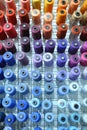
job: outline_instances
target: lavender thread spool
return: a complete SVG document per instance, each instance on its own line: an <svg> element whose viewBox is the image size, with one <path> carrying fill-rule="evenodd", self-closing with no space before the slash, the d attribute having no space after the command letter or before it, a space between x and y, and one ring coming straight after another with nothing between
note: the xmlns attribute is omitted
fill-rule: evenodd
<svg viewBox="0 0 87 130"><path fill-rule="evenodd" d="M85 42L84 43L81 48L80 51L82 53L87 52L87 41Z"/></svg>
<svg viewBox="0 0 87 130"><path fill-rule="evenodd" d="M33 42L34 46L34 49L35 53L40 54L43 52L43 48L42 41L40 40L34 40L34 44Z"/></svg>
<svg viewBox="0 0 87 130"><path fill-rule="evenodd" d="M29 37L29 24L25 23L22 23L20 26L20 36L22 37L27 36L25 37Z"/></svg>
<svg viewBox="0 0 87 130"><path fill-rule="evenodd" d="M21 62L20 63L24 66L28 65L29 61L29 60L25 53L21 51L19 52L17 52L16 55L17 60Z"/></svg>
<svg viewBox="0 0 87 130"><path fill-rule="evenodd" d="M31 30L33 39L36 40L42 39L41 38L41 34L40 27L36 25L32 26Z"/></svg>
<svg viewBox="0 0 87 130"><path fill-rule="evenodd" d="M21 40L21 47L23 52L29 52L30 50L30 39L27 37L22 37Z"/></svg>
<svg viewBox="0 0 87 130"><path fill-rule="evenodd" d="M16 53L17 50L15 45L12 39L7 39L4 44L5 49L8 51L12 52L13 54Z"/></svg>
<svg viewBox="0 0 87 130"><path fill-rule="evenodd" d="M33 58L34 66L37 67L41 67L42 65L42 56L39 54L35 54Z"/></svg>
<svg viewBox="0 0 87 130"><path fill-rule="evenodd" d="M49 67L53 65L53 55L50 53L45 53L43 56L43 58L45 66L48 66Z"/></svg>
<svg viewBox="0 0 87 130"><path fill-rule="evenodd" d="M79 78L80 72L80 68L76 66L77 67L73 67L70 72L69 75L69 79L72 80L77 80L78 76Z"/></svg>
<svg viewBox="0 0 87 130"><path fill-rule="evenodd" d="M45 47L45 52L48 52L53 53L55 48L55 41L51 39L47 41Z"/></svg>
<svg viewBox="0 0 87 130"><path fill-rule="evenodd" d="M57 66L62 67L64 67L66 63L67 59L66 54L62 53L64 54L59 54L57 60Z"/></svg>

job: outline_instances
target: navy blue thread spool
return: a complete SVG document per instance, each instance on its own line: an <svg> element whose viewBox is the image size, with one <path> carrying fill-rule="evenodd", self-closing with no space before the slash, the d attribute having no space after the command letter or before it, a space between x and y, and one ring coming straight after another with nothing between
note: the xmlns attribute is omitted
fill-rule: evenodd
<svg viewBox="0 0 87 130"><path fill-rule="evenodd" d="M41 75L40 71L32 71L31 73L31 77L34 81L38 82L42 79L42 75Z"/></svg>
<svg viewBox="0 0 87 130"><path fill-rule="evenodd" d="M27 37L22 37L21 40L21 48L23 52L29 52L30 50L30 39Z"/></svg>
<svg viewBox="0 0 87 130"><path fill-rule="evenodd" d="M25 95L29 93L29 89L27 85L24 83L20 83L17 88L18 92L23 95Z"/></svg>
<svg viewBox="0 0 87 130"><path fill-rule="evenodd" d="M67 61L67 59L66 54L59 54L57 60L57 66L60 67L64 67Z"/></svg>
<svg viewBox="0 0 87 130"><path fill-rule="evenodd" d="M2 73L4 73L1 67L0 70L0 80L3 80L4 78L4 74Z"/></svg>
<svg viewBox="0 0 87 130"><path fill-rule="evenodd" d="M69 79L72 80L77 80L78 76L79 78L80 72L80 68L78 67L73 67L70 72L69 75Z"/></svg>
<svg viewBox="0 0 87 130"><path fill-rule="evenodd" d="M0 85L0 94L4 94L4 86L2 85Z"/></svg>
<svg viewBox="0 0 87 130"><path fill-rule="evenodd" d="M48 111L52 109L52 102L50 100L46 99L42 102L42 109L46 111Z"/></svg>
<svg viewBox="0 0 87 130"><path fill-rule="evenodd" d="M6 116L4 112L0 112L0 123L3 122L4 122L5 116Z"/></svg>
<svg viewBox="0 0 87 130"><path fill-rule="evenodd" d="M65 70L61 70L59 71L58 72L58 73L56 77L56 80L60 82L62 82L66 80L67 78L67 71Z"/></svg>
<svg viewBox="0 0 87 130"><path fill-rule="evenodd" d="M10 95L11 96L15 95L16 93L16 89L13 85L9 84L8 84L6 85L5 85L4 89L5 93Z"/></svg>
<svg viewBox="0 0 87 130"><path fill-rule="evenodd" d="M67 40L65 39L61 39L63 40L58 40L57 51L59 53L64 53L67 46Z"/></svg>
<svg viewBox="0 0 87 130"><path fill-rule="evenodd" d="M37 98L33 98L30 102L31 107L39 109L41 107L41 103L39 99Z"/></svg>
<svg viewBox="0 0 87 130"><path fill-rule="evenodd" d="M5 52L3 56L3 58L8 66L12 66L16 64L16 61L12 53L10 52Z"/></svg>
<svg viewBox="0 0 87 130"><path fill-rule="evenodd" d="M16 116L14 114L10 114L5 117L5 122L4 120L5 124L10 125L12 125L16 120Z"/></svg>
<svg viewBox="0 0 87 130"><path fill-rule="evenodd" d="M46 83L45 86L45 90L46 94L52 94L54 91L54 84L52 83Z"/></svg>
<svg viewBox="0 0 87 130"><path fill-rule="evenodd" d="M36 86L34 88L33 86L32 93L33 95L38 98L39 97L42 95L42 91L40 87Z"/></svg>
<svg viewBox="0 0 87 130"><path fill-rule="evenodd" d="M15 54L17 50L13 40L12 39L8 39L4 42L4 46L6 50L7 51L12 53Z"/></svg>
<svg viewBox="0 0 87 130"><path fill-rule="evenodd" d="M70 118L71 122L75 123L79 123L80 121L80 114L76 113L72 113L71 115L70 113Z"/></svg>
<svg viewBox="0 0 87 130"><path fill-rule="evenodd" d="M4 108L10 108L11 109L15 107L16 103L15 99L7 97L5 97L4 99L3 97L2 104Z"/></svg>
<svg viewBox="0 0 87 130"><path fill-rule="evenodd" d="M35 127L34 130L43 130L39 127Z"/></svg>
<svg viewBox="0 0 87 130"><path fill-rule="evenodd" d="M58 116L58 122L62 125L63 125L67 124L68 120L66 115L62 113L61 112Z"/></svg>
<svg viewBox="0 0 87 130"><path fill-rule="evenodd" d="M80 46L80 43L76 40L74 41L72 41L68 50L69 54L73 55L76 54Z"/></svg>
<svg viewBox="0 0 87 130"><path fill-rule="evenodd" d="M34 43L34 49L35 53L40 54L43 52L43 48L42 41L40 40L34 40L33 45Z"/></svg>
<svg viewBox="0 0 87 130"><path fill-rule="evenodd" d="M45 45L45 52L48 52L53 53L55 48L55 41L51 39L47 41Z"/></svg>
<svg viewBox="0 0 87 130"><path fill-rule="evenodd" d="M2 103L2 99L0 99L0 108L3 108Z"/></svg>
<svg viewBox="0 0 87 130"><path fill-rule="evenodd" d="M44 80L47 82L49 82L53 81L54 76L53 75L51 72L46 72L44 76Z"/></svg>
<svg viewBox="0 0 87 130"><path fill-rule="evenodd" d="M18 100L17 108L21 111L26 110L29 108L29 103L25 100Z"/></svg>
<svg viewBox="0 0 87 130"><path fill-rule="evenodd" d="M68 130L68 128L64 126L60 126L59 125L58 130Z"/></svg>
<svg viewBox="0 0 87 130"><path fill-rule="evenodd" d="M25 112L19 112L17 115L17 119L19 122L23 122L27 121L28 117L28 114Z"/></svg>
<svg viewBox="0 0 87 130"><path fill-rule="evenodd" d="M0 56L0 67L3 68L6 66L6 63L2 56Z"/></svg>
<svg viewBox="0 0 87 130"><path fill-rule="evenodd" d="M69 87L65 85L63 85L58 88L58 93L60 96L64 96L68 94L69 92Z"/></svg>
<svg viewBox="0 0 87 130"><path fill-rule="evenodd" d="M27 23L21 23L20 28L20 36L22 37L26 36L29 37L29 24Z"/></svg>
<svg viewBox="0 0 87 130"><path fill-rule="evenodd" d="M15 81L16 80L16 76L12 70L10 69L6 69L4 72L4 77L11 82Z"/></svg>
<svg viewBox="0 0 87 130"><path fill-rule="evenodd" d="M33 123L40 122L41 118L41 116L39 112L32 112L30 115L30 119Z"/></svg>
<svg viewBox="0 0 87 130"><path fill-rule="evenodd" d="M48 123L53 123L54 119L54 114L50 112L47 112L45 115L45 121Z"/></svg>
<svg viewBox="0 0 87 130"><path fill-rule="evenodd" d="M48 52L44 54L43 57L44 62L45 66L50 67L53 65L53 55L50 53Z"/></svg>
<svg viewBox="0 0 87 130"><path fill-rule="evenodd" d="M32 26L31 30L33 39L36 40L42 39L41 38L41 34L40 27L36 25Z"/></svg>
<svg viewBox="0 0 87 130"><path fill-rule="evenodd" d="M39 54L35 54L33 58L33 62L35 67L41 67L42 65L42 56Z"/></svg>
<svg viewBox="0 0 87 130"><path fill-rule="evenodd" d="M71 127L70 125L69 130L78 130L78 127L72 126Z"/></svg>
<svg viewBox="0 0 87 130"><path fill-rule="evenodd" d="M29 78L29 74L27 69L25 68L23 68L19 70L19 75L20 79L25 80Z"/></svg>
<svg viewBox="0 0 87 130"><path fill-rule="evenodd" d="M5 126L3 130L13 130L13 128L9 126Z"/></svg>

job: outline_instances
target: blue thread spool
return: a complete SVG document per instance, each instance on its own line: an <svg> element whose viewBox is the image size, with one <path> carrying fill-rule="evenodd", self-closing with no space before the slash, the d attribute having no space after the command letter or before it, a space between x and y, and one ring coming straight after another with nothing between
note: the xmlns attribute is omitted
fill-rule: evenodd
<svg viewBox="0 0 87 130"><path fill-rule="evenodd" d="M48 123L52 123L54 120L54 114L50 112L49 112L45 114L45 121Z"/></svg>
<svg viewBox="0 0 87 130"><path fill-rule="evenodd" d="M75 101L71 101L69 104L69 106L72 111L76 111L76 112L80 111L80 107L81 107L79 102Z"/></svg>
<svg viewBox="0 0 87 130"><path fill-rule="evenodd" d="M17 115L17 120L20 122L25 122L28 118L28 114L24 112L19 112Z"/></svg>
<svg viewBox="0 0 87 130"><path fill-rule="evenodd" d="M34 130L43 130L39 127L35 127Z"/></svg>
<svg viewBox="0 0 87 130"><path fill-rule="evenodd" d="M29 107L29 103L25 100L19 100L17 106L17 107L20 111L27 110Z"/></svg>
<svg viewBox="0 0 87 130"><path fill-rule="evenodd" d="M0 56L0 67L3 68L6 66L6 63L2 56Z"/></svg>
<svg viewBox="0 0 87 130"><path fill-rule="evenodd" d="M10 84L9 84L5 86L4 89L5 93L10 95L11 96L15 95L16 94L16 90L14 86Z"/></svg>
<svg viewBox="0 0 87 130"><path fill-rule="evenodd" d="M4 92L4 86L1 86L0 84L0 94L3 94Z"/></svg>
<svg viewBox="0 0 87 130"><path fill-rule="evenodd" d="M30 120L35 123L40 121L41 120L41 116L40 113L36 112L32 112L30 115Z"/></svg>
<svg viewBox="0 0 87 130"><path fill-rule="evenodd" d="M28 78L29 78L29 74L27 69L23 68L19 70L19 77L23 80L24 78L24 80Z"/></svg>
<svg viewBox="0 0 87 130"><path fill-rule="evenodd" d="M63 70L59 70L61 71L58 71L58 73L56 77L56 80L60 82L62 82L66 80L67 78L67 71Z"/></svg>
<svg viewBox="0 0 87 130"><path fill-rule="evenodd" d="M12 53L10 52L5 52L3 56L3 58L7 64L8 66L12 66L16 64L16 61Z"/></svg>
<svg viewBox="0 0 87 130"><path fill-rule="evenodd" d="M0 112L0 122L3 122L5 118L5 113L4 112Z"/></svg>
<svg viewBox="0 0 87 130"><path fill-rule="evenodd" d="M54 84L52 83L46 83L45 86L45 90L46 94L52 94L54 91Z"/></svg>
<svg viewBox="0 0 87 130"><path fill-rule="evenodd" d="M57 105L60 110L65 109L67 105L66 100L62 99L59 99Z"/></svg>
<svg viewBox="0 0 87 130"><path fill-rule="evenodd" d="M6 127L2 130L13 130L13 128L9 126L4 126Z"/></svg>
<svg viewBox="0 0 87 130"><path fill-rule="evenodd" d="M32 71L31 74L31 78L35 81L37 82L41 80L42 78L41 73L38 71Z"/></svg>
<svg viewBox="0 0 87 130"><path fill-rule="evenodd" d="M79 84L77 82L74 82L70 83L70 84L69 88L71 93L73 93L74 91L74 93L78 91L79 87Z"/></svg>
<svg viewBox="0 0 87 130"><path fill-rule="evenodd" d="M60 67L64 67L66 63L67 59L66 54L62 53L64 54L59 54L57 60L57 66Z"/></svg>
<svg viewBox="0 0 87 130"><path fill-rule="evenodd" d="M3 108L2 103L2 99L0 99L0 108Z"/></svg>
<svg viewBox="0 0 87 130"><path fill-rule="evenodd" d="M0 68L0 80L3 80L4 78L4 76L2 68Z"/></svg>
<svg viewBox="0 0 87 130"><path fill-rule="evenodd" d="M30 101L30 105L34 108L40 108L41 104L40 100L38 98L34 98Z"/></svg>
<svg viewBox="0 0 87 130"><path fill-rule="evenodd" d="M14 73L11 69L6 69L4 72L4 77L10 81L11 82L15 81L16 79L16 75Z"/></svg>
<svg viewBox="0 0 87 130"><path fill-rule="evenodd" d="M67 40L65 39L60 40L62 39L58 40L57 51L59 53L64 53L67 46Z"/></svg>
<svg viewBox="0 0 87 130"><path fill-rule="evenodd" d="M58 126L58 130L68 130L68 128L64 126L60 126L59 128Z"/></svg>
<svg viewBox="0 0 87 130"><path fill-rule="evenodd" d="M60 96L64 96L68 94L69 92L69 87L65 85L63 85L58 88L58 93Z"/></svg>
<svg viewBox="0 0 87 130"><path fill-rule="evenodd" d="M52 72L46 72L44 76L44 80L47 82L49 82L53 81L53 76Z"/></svg>
<svg viewBox="0 0 87 130"><path fill-rule="evenodd" d="M25 83L21 83L19 84L17 89L19 93L24 95L29 93L29 89L27 85Z"/></svg>
<svg viewBox="0 0 87 130"><path fill-rule="evenodd" d="M5 118L5 122L4 120L5 124L9 125L13 125L11 124L15 123L16 119L16 116L12 114L7 115Z"/></svg>
<svg viewBox="0 0 87 130"><path fill-rule="evenodd" d="M20 130L29 130L29 128L28 127L24 127Z"/></svg>
<svg viewBox="0 0 87 130"><path fill-rule="evenodd" d="M58 122L62 125L63 125L67 124L68 120L66 115L62 113L61 112L58 116Z"/></svg>
<svg viewBox="0 0 87 130"><path fill-rule="evenodd" d="M5 97L4 99L3 97L2 104L4 108L10 108L11 108L11 109L15 107L16 103L15 99L7 97Z"/></svg>
<svg viewBox="0 0 87 130"><path fill-rule="evenodd" d="M42 102L42 109L46 111L48 111L52 108L52 104L50 100L46 99Z"/></svg>
<svg viewBox="0 0 87 130"><path fill-rule="evenodd" d="M79 123L80 121L80 115L77 113L74 113L70 114L70 120L74 123Z"/></svg>
<svg viewBox="0 0 87 130"><path fill-rule="evenodd" d="M70 130L78 130L78 128L74 126L70 126L69 129Z"/></svg>
<svg viewBox="0 0 87 130"><path fill-rule="evenodd" d="M42 95L42 91L40 87L36 86L34 88L33 86L32 93L35 97L40 97Z"/></svg>

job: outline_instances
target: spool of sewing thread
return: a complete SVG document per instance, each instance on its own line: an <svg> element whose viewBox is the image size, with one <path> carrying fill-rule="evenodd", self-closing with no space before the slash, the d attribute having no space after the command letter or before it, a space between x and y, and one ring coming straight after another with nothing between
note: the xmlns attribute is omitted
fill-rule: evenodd
<svg viewBox="0 0 87 130"><path fill-rule="evenodd" d="M82 53L87 52L87 41L83 43L80 49L81 54Z"/></svg>
<svg viewBox="0 0 87 130"><path fill-rule="evenodd" d="M34 26L33 25L31 29L32 33L32 36L34 40L38 40L41 39L41 31L39 26L35 25Z"/></svg>
<svg viewBox="0 0 87 130"><path fill-rule="evenodd" d="M33 42L34 46L34 49L35 53L40 54L43 52L43 48L42 41L40 40L34 40L34 44Z"/></svg>
<svg viewBox="0 0 87 130"><path fill-rule="evenodd" d="M53 19L53 17L52 13L48 13L50 12L44 14L44 24L51 24Z"/></svg>
<svg viewBox="0 0 87 130"><path fill-rule="evenodd" d="M45 52L48 52L53 53L55 48L56 43L55 42L55 41L51 39L47 41L45 47Z"/></svg>
<svg viewBox="0 0 87 130"><path fill-rule="evenodd" d="M3 11L1 9L0 12L0 25L3 26L6 22L5 16Z"/></svg>
<svg viewBox="0 0 87 130"><path fill-rule="evenodd" d="M29 24L27 23L22 23L20 26L20 36L22 37L27 36L25 37L29 37Z"/></svg>
<svg viewBox="0 0 87 130"><path fill-rule="evenodd" d="M57 11L60 9L66 9L68 5L68 4L67 0L59 0L58 7L57 6Z"/></svg>
<svg viewBox="0 0 87 130"><path fill-rule="evenodd" d="M14 0L5 0L6 3L8 8L9 10L9 8L15 10L16 12L16 5Z"/></svg>
<svg viewBox="0 0 87 130"><path fill-rule="evenodd" d="M48 12L52 13L53 6L54 2L54 0L45 0L44 3L45 1L44 6L44 11L45 13Z"/></svg>
<svg viewBox="0 0 87 130"><path fill-rule="evenodd" d="M83 80L87 80L87 67L85 67L81 75L81 77Z"/></svg>
<svg viewBox="0 0 87 130"><path fill-rule="evenodd" d="M21 40L21 47L23 52L29 52L30 50L30 39L27 37L22 37Z"/></svg>
<svg viewBox="0 0 87 130"><path fill-rule="evenodd" d="M5 4L3 0L1 0L0 3L0 10L5 11L6 9Z"/></svg>
<svg viewBox="0 0 87 130"><path fill-rule="evenodd" d="M2 26L0 26L0 40L4 40L8 37L7 36Z"/></svg>
<svg viewBox="0 0 87 130"><path fill-rule="evenodd" d="M78 76L79 78L80 72L80 68L76 66L77 67L73 67L70 72L69 75L69 79L72 80L77 80Z"/></svg>
<svg viewBox="0 0 87 130"><path fill-rule="evenodd" d="M44 24L43 27L43 37L46 39L50 39L52 34L52 26L49 24Z"/></svg>
<svg viewBox="0 0 87 130"><path fill-rule="evenodd" d="M35 9L41 10L41 0L32 0L32 4L34 10Z"/></svg>
<svg viewBox="0 0 87 130"><path fill-rule="evenodd" d="M87 26L83 26L80 36L80 40L83 41L87 41Z"/></svg>
<svg viewBox="0 0 87 130"><path fill-rule="evenodd" d="M21 0L21 4L22 8L26 9L28 13L30 10L30 0Z"/></svg>
<svg viewBox="0 0 87 130"><path fill-rule="evenodd" d="M82 16L82 20L81 18L80 23L82 26L86 26L87 24L87 12L86 10Z"/></svg>
<svg viewBox="0 0 87 130"><path fill-rule="evenodd" d="M87 66L87 52L85 52L81 54L80 63L82 66Z"/></svg>
<svg viewBox="0 0 87 130"><path fill-rule="evenodd" d="M0 44L0 55L2 55L6 52L5 48L1 42Z"/></svg>
<svg viewBox="0 0 87 130"><path fill-rule="evenodd" d="M82 5L80 9L81 13L83 14L87 9L87 0L85 0Z"/></svg>

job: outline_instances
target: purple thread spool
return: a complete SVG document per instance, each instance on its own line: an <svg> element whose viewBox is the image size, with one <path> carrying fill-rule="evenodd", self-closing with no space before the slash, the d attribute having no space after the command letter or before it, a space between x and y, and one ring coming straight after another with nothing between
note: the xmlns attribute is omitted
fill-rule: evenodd
<svg viewBox="0 0 87 130"><path fill-rule="evenodd" d="M16 53L17 49L16 51L16 47L13 41L14 40L8 39L7 39L4 44L5 49L8 51L12 52L13 54Z"/></svg>
<svg viewBox="0 0 87 130"><path fill-rule="evenodd" d="M70 72L69 75L69 79L74 80L75 80L79 77L80 73L80 68L78 67L73 67Z"/></svg>
<svg viewBox="0 0 87 130"><path fill-rule="evenodd" d="M55 48L55 41L51 39L47 41L45 47L45 52L48 52L53 53Z"/></svg>
<svg viewBox="0 0 87 130"><path fill-rule="evenodd" d="M43 56L43 58L45 66L48 66L49 67L53 65L53 55L50 53L45 53Z"/></svg>
<svg viewBox="0 0 87 130"><path fill-rule="evenodd" d="M41 67L42 65L42 56L39 54L35 54L33 58L34 66L37 67Z"/></svg>
<svg viewBox="0 0 87 130"><path fill-rule="evenodd" d="M78 65L78 64L80 60L81 59L77 56L79 55L72 55L70 58L69 62L68 63L69 67L71 68Z"/></svg>
<svg viewBox="0 0 87 130"><path fill-rule="evenodd" d="M23 52L29 52L30 50L30 39L27 37L22 37L21 40L21 47Z"/></svg>
<svg viewBox="0 0 87 130"><path fill-rule="evenodd" d="M40 27L36 25L32 26L31 30L33 39L36 40L42 39L41 38L41 34Z"/></svg>
<svg viewBox="0 0 87 130"><path fill-rule="evenodd" d="M34 49L35 53L40 54L43 52L43 48L42 41L40 40L34 40Z"/></svg>
<svg viewBox="0 0 87 130"><path fill-rule="evenodd" d="M27 36L25 37L29 37L29 24L25 23L22 23L20 26L20 36L22 37Z"/></svg>
<svg viewBox="0 0 87 130"><path fill-rule="evenodd" d="M69 54L73 55L76 54L80 46L80 44L76 39L75 41L71 41L73 42L71 43L69 49L68 50Z"/></svg>
<svg viewBox="0 0 87 130"><path fill-rule="evenodd" d="M80 51L82 53L87 52L87 41L85 42L84 43L81 48Z"/></svg>
<svg viewBox="0 0 87 130"><path fill-rule="evenodd" d="M81 76L83 80L87 80L87 66L82 72Z"/></svg>
<svg viewBox="0 0 87 130"><path fill-rule="evenodd" d="M17 52L16 54L16 58L17 58L19 62L20 60L20 63L24 66L28 65L29 61L29 60L25 53L23 52Z"/></svg>
<svg viewBox="0 0 87 130"><path fill-rule="evenodd" d="M66 54L62 53L64 54L59 54L57 60L57 66L62 67L64 67L66 63L67 59Z"/></svg>

